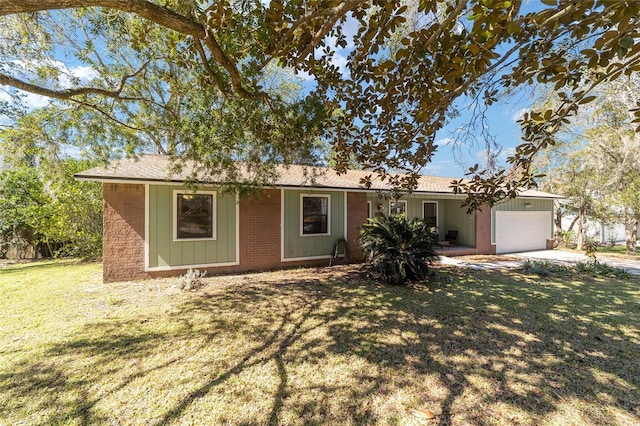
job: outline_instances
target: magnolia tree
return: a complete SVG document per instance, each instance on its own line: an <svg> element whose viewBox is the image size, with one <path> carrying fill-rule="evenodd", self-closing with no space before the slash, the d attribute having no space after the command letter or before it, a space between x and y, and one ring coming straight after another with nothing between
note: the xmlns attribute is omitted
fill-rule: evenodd
<svg viewBox="0 0 640 426"><path fill-rule="evenodd" d="M54 99L73 119L68 121L72 136L93 132L92 141L105 152L133 152L150 147L178 158L197 158L208 170L226 170L232 179L240 159L252 172L254 182L268 180L275 162L313 162L321 139L331 143L333 166L340 172L354 162L373 173L362 181L366 184L379 173L400 189L412 190L419 170L429 162L436 148L436 135L455 111L456 100L469 97L480 106L489 106L503 94L534 83L552 84L560 101L551 108L528 112L522 119L522 142L510 160L516 171L470 169L470 181L451 183L456 190L469 192L469 208L514 195L519 187L532 185L531 160L537 152L555 143L555 134L579 108L593 100L592 91L600 85L640 70L638 35L640 2L542 0L533 11L523 10L528 3L516 0L423 0L419 1L389 0L156 1L142 0L5 0L0 4L1 36L0 84L13 96L13 89ZM269 74L280 74L288 69L312 83L306 91L283 90L280 78L272 86ZM389 169L407 172L402 178L388 173ZM86 132L78 123L90 123Z"/></svg>

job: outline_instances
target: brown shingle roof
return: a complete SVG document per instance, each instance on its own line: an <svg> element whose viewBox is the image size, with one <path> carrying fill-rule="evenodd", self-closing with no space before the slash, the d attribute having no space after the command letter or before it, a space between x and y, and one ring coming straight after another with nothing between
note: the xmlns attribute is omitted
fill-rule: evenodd
<svg viewBox="0 0 640 426"><path fill-rule="evenodd" d="M97 167L76 174L75 177L79 179L105 182L114 181L139 182L171 182L180 183L188 180L193 177L193 163L187 163L180 172L172 171L172 163L170 157L157 155L142 155L134 159L124 159L117 161L106 167ZM333 169L292 165L290 166L278 166L277 170L278 176L274 183L275 187L311 187L316 188L385 191L390 189L390 184L368 171L350 170L339 176ZM455 178L428 176L420 176L414 193L453 193L451 183ZM560 198L554 195L538 191L527 190L522 192L521 196L540 198ZM204 183L225 184L223 180L218 177L199 173L198 180ZM366 188L360 181L368 175L372 175L372 184L370 188Z"/></svg>

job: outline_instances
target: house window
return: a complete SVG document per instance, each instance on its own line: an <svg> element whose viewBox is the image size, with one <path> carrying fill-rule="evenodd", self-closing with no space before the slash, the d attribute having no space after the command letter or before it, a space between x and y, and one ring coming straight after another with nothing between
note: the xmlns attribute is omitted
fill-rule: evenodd
<svg viewBox="0 0 640 426"><path fill-rule="evenodd" d="M406 214L406 201L402 200L397 200L395 201L390 201L389 204L389 214L392 215L397 215Z"/></svg>
<svg viewBox="0 0 640 426"><path fill-rule="evenodd" d="M372 203L371 201L367 201L367 218L372 218Z"/></svg>
<svg viewBox="0 0 640 426"><path fill-rule="evenodd" d="M325 195L301 195L301 235L329 235L329 222L330 200L329 196Z"/></svg>
<svg viewBox="0 0 640 426"><path fill-rule="evenodd" d="M425 201L423 204L423 219L429 226L436 227L438 226L438 216L437 218L438 210L438 202L429 202Z"/></svg>
<svg viewBox="0 0 640 426"><path fill-rule="evenodd" d="M215 226L215 215L216 193L210 191L197 193L197 194L174 191L174 240L212 239L216 239Z"/></svg>

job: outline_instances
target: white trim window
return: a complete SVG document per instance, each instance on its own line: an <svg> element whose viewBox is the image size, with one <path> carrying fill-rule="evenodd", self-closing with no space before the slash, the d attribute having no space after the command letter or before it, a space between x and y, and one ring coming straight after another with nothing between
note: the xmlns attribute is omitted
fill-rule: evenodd
<svg viewBox="0 0 640 426"><path fill-rule="evenodd" d="M438 201L423 201L422 206L422 217L425 222L429 225L433 227L438 227Z"/></svg>
<svg viewBox="0 0 640 426"><path fill-rule="evenodd" d="M389 201L389 214L392 215L399 215L406 214L407 212L407 202L404 200L396 200L394 201Z"/></svg>
<svg viewBox="0 0 640 426"><path fill-rule="evenodd" d="M330 195L301 194L300 199L300 236L307 236L330 235Z"/></svg>
<svg viewBox="0 0 640 426"><path fill-rule="evenodd" d="M177 190L173 190L173 241L216 240L216 191L200 191L193 193Z"/></svg>

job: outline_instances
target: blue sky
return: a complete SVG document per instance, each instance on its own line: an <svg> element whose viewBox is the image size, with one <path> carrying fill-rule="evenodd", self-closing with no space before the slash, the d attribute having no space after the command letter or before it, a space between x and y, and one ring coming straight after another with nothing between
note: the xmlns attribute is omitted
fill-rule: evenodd
<svg viewBox="0 0 640 426"><path fill-rule="evenodd" d="M454 145L455 134L461 130L469 121L471 117L468 106L461 102L459 107L461 115L450 123L438 133L437 142L439 148L434 157L434 161L423 170L424 174L454 177L462 177L469 168L478 162L482 167L487 159L483 140L479 140L475 143L462 143L457 146ZM524 111L529 108L533 100L525 97L518 97L501 101L489 107L487 114L488 121L486 130L496 141L503 149L498 157L499 164L506 165L506 158L513 153L516 146L520 144L521 131L517 119L521 118Z"/></svg>

